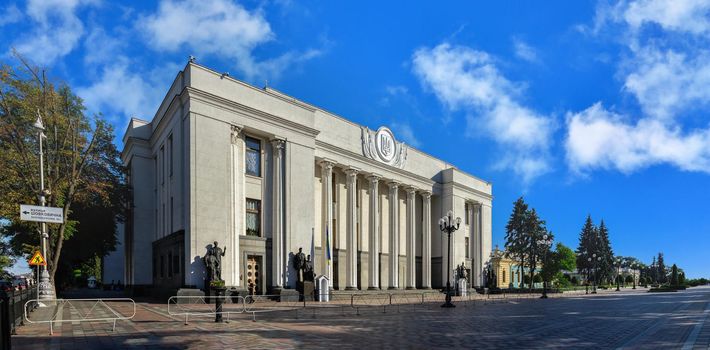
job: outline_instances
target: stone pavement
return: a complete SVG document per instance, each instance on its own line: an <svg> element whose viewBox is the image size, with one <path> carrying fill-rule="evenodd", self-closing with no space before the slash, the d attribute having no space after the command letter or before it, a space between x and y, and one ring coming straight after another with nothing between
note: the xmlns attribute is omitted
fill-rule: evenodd
<svg viewBox="0 0 710 350"><path fill-rule="evenodd" d="M230 315L230 323L215 324L210 317L192 317L186 326L184 318L168 316L166 304L139 303L135 317L129 321L118 321L114 332L109 322L67 322L55 327L55 334L49 337L47 324L33 324L20 327L13 339L13 349L227 349L304 348L311 349L356 348L389 349L409 348L414 349L451 348L503 349L570 348L610 349L614 348L644 349L710 349L710 287L698 287L675 293L647 293L643 290L604 291L596 295L581 295L541 300L537 298L460 302L455 309L441 309L436 301L419 305L398 305L387 310L377 307L363 307L359 312L347 306L326 308L308 308L295 311L282 311L257 314L254 322L251 314ZM122 309L120 314L132 311Z"/></svg>

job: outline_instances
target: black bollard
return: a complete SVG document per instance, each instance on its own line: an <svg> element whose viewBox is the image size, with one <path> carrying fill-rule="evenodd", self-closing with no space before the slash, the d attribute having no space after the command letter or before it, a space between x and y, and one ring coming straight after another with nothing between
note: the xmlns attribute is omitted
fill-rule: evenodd
<svg viewBox="0 0 710 350"><path fill-rule="evenodd" d="M222 312L223 308L224 298L222 298L225 294L226 288L222 287L217 287L212 289L215 293L216 298L215 299L215 322L219 323L223 322L223 317Z"/></svg>

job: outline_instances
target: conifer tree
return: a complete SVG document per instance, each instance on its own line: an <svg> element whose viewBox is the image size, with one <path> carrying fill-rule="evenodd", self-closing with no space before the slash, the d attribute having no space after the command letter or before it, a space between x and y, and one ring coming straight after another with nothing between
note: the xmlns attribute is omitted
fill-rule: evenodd
<svg viewBox="0 0 710 350"><path fill-rule="evenodd" d="M535 271L539 262L543 259L544 254L549 253L549 247L537 245L537 241L543 239L544 235L548 235L548 239L552 234L546 229L546 222L539 217L535 209L534 208L529 211L526 219L526 223L528 236L527 241L527 251L526 255L527 259L527 267L529 268L530 280L534 282ZM530 285L530 289L534 288L532 282Z"/></svg>
<svg viewBox="0 0 710 350"><path fill-rule="evenodd" d="M598 281L608 281L612 279L614 268L614 256L609 239L608 229L603 220L601 220L598 230L599 241L597 255L603 257L597 264L597 269L598 273L597 275Z"/></svg>
<svg viewBox="0 0 710 350"><path fill-rule="evenodd" d="M679 278L678 269L676 265L677 264L673 264L671 270L671 285L674 286L674 287L679 285Z"/></svg>
<svg viewBox="0 0 710 350"><path fill-rule="evenodd" d="M665 268L663 253L659 252L658 255L657 264L657 268L658 282L662 284L667 282L667 277L666 266Z"/></svg>
<svg viewBox="0 0 710 350"><path fill-rule="evenodd" d="M597 228L594 224L590 215L588 215L579 237L579 244L576 251L577 255L577 268L579 272L586 276L588 282L592 271L593 263L589 262L588 259L595 251L595 244L597 232Z"/></svg>
<svg viewBox="0 0 710 350"><path fill-rule="evenodd" d="M523 267L524 267L526 259L526 248L528 244L528 225L527 227L528 206L524 201L523 197L519 197L514 204L513 210L506 226L506 237L505 248L511 259L519 262L520 276L524 275Z"/></svg>

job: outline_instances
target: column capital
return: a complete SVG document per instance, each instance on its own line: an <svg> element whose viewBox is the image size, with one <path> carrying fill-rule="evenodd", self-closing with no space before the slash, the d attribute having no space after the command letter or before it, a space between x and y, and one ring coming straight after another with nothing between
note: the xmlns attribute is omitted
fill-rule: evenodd
<svg viewBox="0 0 710 350"><path fill-rule="evenodd" d="M243 128L243 126L239 125L230 124L231 133L230 136L230 140L232 144L236 144L239 142Z"/></svg>
<svg viewBox="0 0 710 350"><path fill-rule="evenodd" d="M373 173L366 176L366 177L372 185L373 182L374 184L378 183L382 176Z"/></svg>
<svg viewBox="0 0 710 350"><path fill-rule="evenodd" d="M283 149L285 146L285 140L280 138L274 138L270 140L270 141L272 145L275 149Z"/></svg>
<svg viewBox="0 0 710 350"><path fill-rule="evenodd" d="M425 199L430 199L432 195L432 192L428 190L420 190L419 192L421 196Z"/></svg>
<svg viewBox="0 0 710 350"><path fill-rule="evenodd" d="M360 171L360 169L353 167L348 167L342 170L349 176L356 176Z"/></svg>
<svg viewBox="0 0 710 350"><path fill-rule="evenodd" d="M407 186L404 188L407 193L408 196L414 197L416 194L418 190L416 187L412 186Z"/></svg>
<svg viewBox="0 0 710 350"><path fill-rule="evenodd" d="M400 183L395 181L391 181L387 183L388 187L392 190L393 189L398 189L398 188L400 185Z"/></svg>
<svg viewBox="0 0 710 350"><path fill-rule="evenodd" d="M318 163L322 168L325 171L332 171L333 167L335 166L336 162L328 159L323 159L318 162Z"/></svg>

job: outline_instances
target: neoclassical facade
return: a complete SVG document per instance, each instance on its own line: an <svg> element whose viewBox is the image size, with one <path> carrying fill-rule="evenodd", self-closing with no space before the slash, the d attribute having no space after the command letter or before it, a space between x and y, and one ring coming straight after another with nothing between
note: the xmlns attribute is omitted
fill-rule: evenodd
<svg viewBox="0 0 710 350"><path fill-rule="evenodd" d="M292 260L300 248L313 259L315 274L327 276L335 290L360 290L434 288L446 285L447 258L452 269L463 262L471 273L473 286L484 284L483 272L491 252L492 184L457 169L454 165L426 154L400 142L388 127L368 128L269 88L257 88L189 61L175 79L151 122L133 118L125 132L122 158L129 171L129 182L132 190L131 209L124 233L126 285L164 288L203 287L205 271L200 258L215 240L224 250L222 277L228 286L256 293L267 293L297 286ZM437 220L450 210L463 219L459 230L453 235L451 256L447 255L446 236L439 231Z"/></svg>

